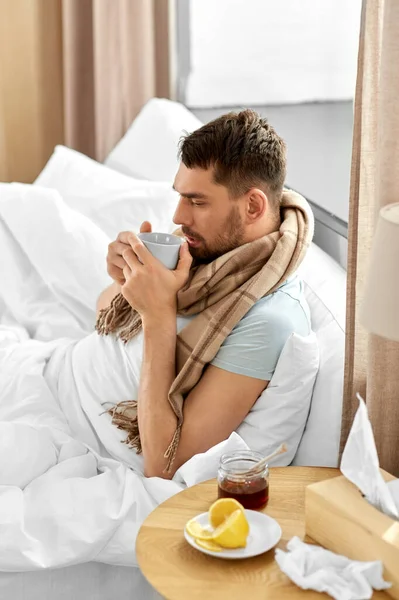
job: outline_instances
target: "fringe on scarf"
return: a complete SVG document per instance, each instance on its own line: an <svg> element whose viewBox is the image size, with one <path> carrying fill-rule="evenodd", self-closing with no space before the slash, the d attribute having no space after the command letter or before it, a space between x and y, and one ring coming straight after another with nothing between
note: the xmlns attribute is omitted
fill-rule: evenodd
<svg viewBox="0 0 399 600"><path fill-rule="evenodd" d="M136 335L140 331L142 323L140 315L129 304L120 292L115 296L110 305L106 308L101 310L98 317L95 328L100 335L107 335L110 333L118 331L118 336L126 343Z"/></svg>
<svg viewBox="0 0 399 600"><path fill-rule="evenodd" d="M118 332L118 336L126 343L136 335L140 330L142 325L140 315L129 304L125 299L122 294L118 294L107 308L101 310L98 317L95 328L100 335L107 335L113 332ZM135 448L138 454L142 454L142 450L137 415L137 401L131 400L120 402L111 408L103 412L112 416L112 424L127 433L126 439L120 442L127 444L129 448ZM167 449L163 457L167 459L165 471L169 473L174 461L180 439L181 431L181 424L179 424Z"/></svg>
<svg viewBox="0 0 399 600"><path fill-rule="evenodd" d="M127 432L127 436L125 440L121 440L121 443L127 444L130 448L134 448L137 450L137 454L141 454L142 450L139 432L137 413L137 401L122 401L108 410L101 414L108 413L112 418L112 423L119 429Z"/></svg>
<svg viewBox="0 0 399 600"><path fill-rule="evenodd" d="M137 334L141 327L141 320L140 316L129 304L125 299L122 294L117 294L108 307L100 311L95 328L100 335L107 335L118 330L119 336L125 344ZM138 454L142 453L137 416L137 401L122 401L113 407L103 412L109 414L112 418L112 423L119 429L127 432L127 438L121 442L126 444L131 448L135 448Z"/></svg>
<svg viewBox="0 0 399 600"><path fill-rule="evenodd" d="M137 401L122 401L111 408L106 410L103 414L108 413L112 418L112 424L121 430L127 432L127 436L125 440L121 440L121 443L127 444L129 448L135 448L138 454L142 453L141 443L137 415ZM164 456L167 460L167 464L165 468L165 472L169 473L175 459L180 440L182 424L180 422L177 426L171 442L165 452Z"/></svg>

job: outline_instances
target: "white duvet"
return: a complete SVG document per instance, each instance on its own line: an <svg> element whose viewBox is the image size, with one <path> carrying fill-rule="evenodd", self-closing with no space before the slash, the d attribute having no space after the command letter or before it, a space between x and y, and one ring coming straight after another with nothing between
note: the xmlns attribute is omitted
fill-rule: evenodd
<svg viewBox="0 0 399 600"><path fill-rule="evenodd" d="M187 485L215 476L220 453L236 447L246 447L245 442L236 434L203 455L195 456L178 470L173 481L142 477L142 457L120 442L125 435L113 426L104 411L109 404L122 399L134 398L138 383L141 355L141 337L125 346L112 337L100 338L94 331L96 298L110 282L105 270L105 258L109 241L106 235L86 217L69 208L57 192L43 188L19 184L0 184L0 571L20 571L64 566L92 560L124 565L135 565L135 539L141 523L155 506Z"/></svg>

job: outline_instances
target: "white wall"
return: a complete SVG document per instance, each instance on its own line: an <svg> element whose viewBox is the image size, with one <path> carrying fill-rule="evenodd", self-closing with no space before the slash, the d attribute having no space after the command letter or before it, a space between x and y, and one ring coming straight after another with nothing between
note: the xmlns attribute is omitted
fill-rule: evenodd
<svg viewBox="0 0 399 600"><path fill-rule="evenodd" d="M279 104L311 101L352 99L354 94L359 29L360 23L361 0L190 0L191 55L192 69L187 88L187 105L193 107Z"/></svg>

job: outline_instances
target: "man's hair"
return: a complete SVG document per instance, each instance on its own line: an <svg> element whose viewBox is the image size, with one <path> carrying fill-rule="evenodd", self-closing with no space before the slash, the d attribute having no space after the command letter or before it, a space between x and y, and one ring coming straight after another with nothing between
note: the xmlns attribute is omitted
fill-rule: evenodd
<svg viewBox="0 0 399 600"><path fill-rule="evenodd" d="M235 198L245 193L252 187L258 187L266 193L271 201L273 207L277 207L280 202L286 174L286 144L277 134L271 125L255 111L247 109L237 113L231 112L220 117L201 127L192 133L181 139L179 147L179 157L185 166L190 169L198 167L203 169L214 168L214 181L227 187L231 196Z"/></svg>

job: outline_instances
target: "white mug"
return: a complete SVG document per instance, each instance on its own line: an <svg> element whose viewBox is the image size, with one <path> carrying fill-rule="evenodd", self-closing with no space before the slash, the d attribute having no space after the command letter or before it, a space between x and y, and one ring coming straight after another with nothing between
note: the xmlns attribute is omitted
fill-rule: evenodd
<svg viewBox="0 0 399 600"><path fill-rule="evenodd" d="M183 238L170 234L155 232L149 233L141 233L137 234L144 244L154 257L158 259L166 267L172 270L176 268L179 258L180 247L184 240Z"/></svg>

